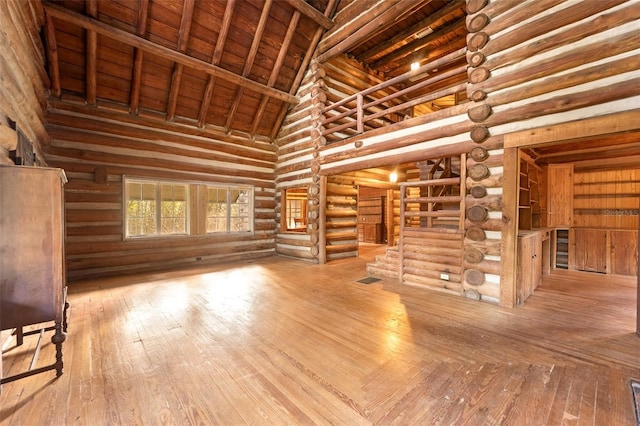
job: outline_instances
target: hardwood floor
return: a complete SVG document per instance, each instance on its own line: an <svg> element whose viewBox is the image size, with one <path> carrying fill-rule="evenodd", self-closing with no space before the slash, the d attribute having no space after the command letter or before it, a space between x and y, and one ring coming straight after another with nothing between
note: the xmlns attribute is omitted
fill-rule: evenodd
<svg viewBox="0 0 640 426"><path fill-rule="evenodd" d="M65 373L57 380L53 371L4 385L0 400L1 425L234 424L327 424L350 425L388 424L551 425L563 424L636 425L629 379L640 378L640 339L635 333L635 284L631 281L612 280L599 275L554 274L521 308L509 309L398 284L387 278L368 286L355 281L365 276L365 265L379 249L364 246L361 258L316 265L278 257L191 270L98 280L74 284L69 288L70 312L69 331L64 351ZM22 347L4 349L5 375L29 365L34 338L28 337ZM50 342L40 351L40 363L47 363L54 352Z"/></svg>

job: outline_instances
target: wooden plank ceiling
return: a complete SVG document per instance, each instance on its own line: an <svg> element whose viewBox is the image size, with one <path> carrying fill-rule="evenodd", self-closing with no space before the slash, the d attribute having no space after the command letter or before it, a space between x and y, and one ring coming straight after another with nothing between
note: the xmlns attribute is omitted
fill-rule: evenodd
<svg viewBox="0 0 640 426"><path fill-rule="evenodd" d="M308 4L301 0L274 1L222 0L211 1L181 0L123 0L101 1L63 0L43 3L46 14L46 45L52 96L70 100L80 100L91 106L125 109L134 114L201 127L210 126L227 132L235 131L270 137L276 132L275 124L288 106L298 101L294 95L323 29L332 27L332 22L324 16L330 0L316 0Z"/></svg>
<svg viewBox="0 0 640 426"><path fill-rule="evenodd" d="M168 123L174 123L267 139L275 138L288 108L299 101L295 95L314 52L321 61L342 53L355 58L380 76L389 78L407 71L411 62L433 60L465 45L465 0L109 0L43 0L46 17L45 35L51 95L53 99L85 105L89 108L103 108Z"/></svg>

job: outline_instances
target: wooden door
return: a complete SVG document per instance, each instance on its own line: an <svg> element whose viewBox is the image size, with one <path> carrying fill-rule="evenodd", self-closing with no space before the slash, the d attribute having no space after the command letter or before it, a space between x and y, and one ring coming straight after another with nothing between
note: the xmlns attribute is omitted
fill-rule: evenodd
<svg viewBox="0 0 640 426"><path fill-rule="evenodd" d="M638 255L638 231L624 230L610 230L611 260L611 273L616 274L633 276L637 275L637 264L636 260Z"/></svg>
<svg viewBox="0 0 640 426"><path fill-rule="evenodd" d="M607 257L607 230L579 229L574 229L574 257L574 268L577 270L593 272L606 273Z"/></svg>
<svg viewBox="0 0 640 426"><path fill-rule="evenodd" d="M548 167L547 179L548 185L548 219L547 223L549 227L568 227L572 226L573 203L573 164L553 164Z"/></svg>

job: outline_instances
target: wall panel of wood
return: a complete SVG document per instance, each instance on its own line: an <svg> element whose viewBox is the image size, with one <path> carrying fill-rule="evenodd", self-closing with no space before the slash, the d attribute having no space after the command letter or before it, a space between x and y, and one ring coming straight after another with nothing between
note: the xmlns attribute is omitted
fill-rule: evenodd
<svg viewBox="0 0 640 426"><path fill-rule="evenodd" d="M70 182L66 187L66 219L67 223L66 254L69 281L99 276L124 274L267 256L275 254L275 188L273 171L276 157L270 145L250 141L208 137L184 134L127 123L123 120L117 122L89 112L83 114L81 109L65 109L60 104L47 115L52 142L45 149L51 164L65 169ZM254 186L254 233L207 235L125 240L123 233L123 176L127 176L201 183L243 184Z"/></svg>
<svg viewBox="0 0 640 426"><path fill-rule="evenodd" d="M640 168L633 169L592 171L578 171L574 172L573 189L573 226L578 227L604 228L611 229L637 229L639 212L637 207L640 203Z"/></svg>
<svg viewBox="0 0 640 426"><path fill-rule="evenodd" d="M45 127L45 119L42 111L46 104L45 91L49 84L45 69L44 47L40 34L40 29L44 22L44 15L40 2L16 2L0 2L0 52L0 124L0 163L13 164L9 157L9 151L16 149L17 141L16 133L9 124L9 120L15 122L20 130L33 145L33 151L41 164L46 164L40 147L48 143L49 139Z"/></svg>

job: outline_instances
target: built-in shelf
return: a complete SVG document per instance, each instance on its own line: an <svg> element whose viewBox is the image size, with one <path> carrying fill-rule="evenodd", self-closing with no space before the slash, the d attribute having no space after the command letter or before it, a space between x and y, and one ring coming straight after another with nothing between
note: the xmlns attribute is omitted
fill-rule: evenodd
<svg viewBox="0 0 640 426"><path fill-rule="evenodd" d="M534 163L532 159L522 153L520 154L519 176L519 196L518 200L519 212L519 229L524 230L528 230L542 227L540 198L541 194L540 188L541 182L542 169Z"/></svg>

